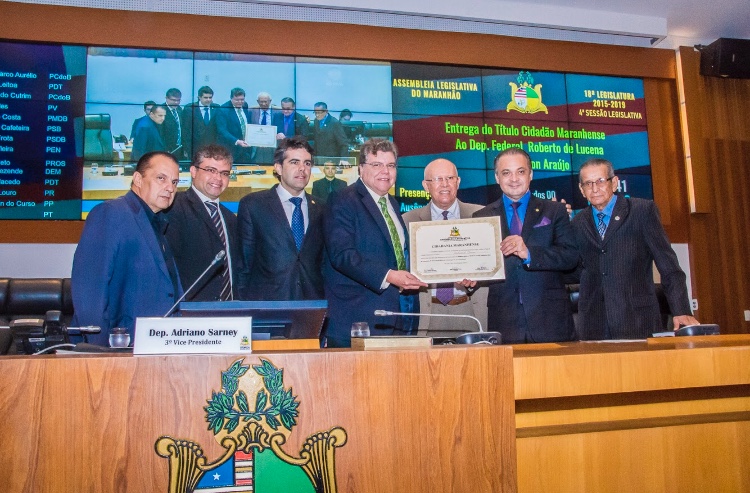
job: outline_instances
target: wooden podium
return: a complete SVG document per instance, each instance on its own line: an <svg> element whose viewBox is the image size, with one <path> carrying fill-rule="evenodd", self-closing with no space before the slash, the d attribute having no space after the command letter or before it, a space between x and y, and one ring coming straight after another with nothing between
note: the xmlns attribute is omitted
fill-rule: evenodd
<svg viewBox="0 0 750 493"><path fill-rule="evenodd" d="M260 467L272 448L284 462L273 456L277 469L291 472L264 479L259 473L250 489L234 486L220 491L306 491L273 486L294 473L308 482L309 491L394 492L516 492L516 453L511 347L447 347L422 350L357 351L341 350L261 353L233 356L205 356L62 355L37 357L7 357L0 360L0 492L151 492L188 491L202 481L224 477L217 465L254 461L252 466L234 468L236 478L248 477L247 469ZM232 419L216 419L221 432L215 434L208 416L222 400L239 417L232 437L226 429ZM266 411L265 418L244 420L259 408ZM267 427L268 419L277 421L277 431ZM283 411L269 419L274 404ZM253 457L254 446L267 449Z"/></svg>
<svg viewBox="0 0 750 493"><path fill-rule="evenodd" d="M750 491L750 335L667 338L628 342L599 342L514 346L514 363L518 464L518 488L521 493L548 492L616 492L733 493Z"/></svg>

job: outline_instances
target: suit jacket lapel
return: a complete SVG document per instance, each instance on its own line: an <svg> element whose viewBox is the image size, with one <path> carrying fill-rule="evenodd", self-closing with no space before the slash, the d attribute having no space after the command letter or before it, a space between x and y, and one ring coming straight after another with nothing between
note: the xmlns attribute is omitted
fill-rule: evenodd
<svg viewBox="0 0 750 493"><path fill-rule="evenodd" d="M213 235L220 240L219 235L210 216L206 207L191 186L186 192L189 204L193 210L194 215L199 218Z"/></svg>
<svg viewBox="0 0 750 493"><path fill-rule="evenodd" d="M296 243L288 220L276 188L281 185L275 184L269 191L269 209L273 217L273 222L278 225L277 227L283 230L288 242L290 242L294 250L296 250Z"/></svg>
<svg viewBox="0 0 750 493"><path fill-rule="evenodd" d="M378 226L382 234L387 240L391 246L391 250L395 252L391 239L390 233L378 203L377 205L362 181L358 180L356 185L358 193L360 194L360 198L366 210L367 210Z"/></svg>
<svg viewBox="0 0 750 493"><path fill-rule="evenodd" d="M539 223L540 217L543 213L544 203L533 195L531 195L527 207L522 228L522 237L525 241L531 234L534 226Z"/></svg>
<svg viewBox="0 0 750 493"><path fill-rule="evenodd" d="M171 280L161 248L157 240L155 232L138 198L134 192L130 192L126 197L132 210L135 214L135 221L140 230L141 238L143 238L161 271L167 279Z"/></svg>
<svg viewBox="0 0 750 493"><path fill-rule="evenodd" d="M599 234L595 224L594 225L592 206L588 206L579 213L584 215L584 219L585 231L592 243L596 244L601 242L601 238Z"/></svg>
<svg viewBox="0 0 750 493"><path fill-rule="evenodd" d="M606 244L613 235L621 226L629 214L629 203L624 196L618 195L608 226L605 232L605 235L603 240L603 244ZM592 224L593 222L593 215L592 217Z"/></svg>

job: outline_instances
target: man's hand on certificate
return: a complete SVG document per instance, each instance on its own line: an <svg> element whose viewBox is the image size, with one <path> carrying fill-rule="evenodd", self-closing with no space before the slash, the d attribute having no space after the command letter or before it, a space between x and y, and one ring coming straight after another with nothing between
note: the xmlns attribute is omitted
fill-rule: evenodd
<svg viewBox="0 0 750 493"><path fill-rule="evenodd" d="M470 280L468 279L463 279L462 281L458 282L455 283L456 287L462 287L469 291L473 290L476 286L477 285L477 281Z"/></svg>
<svg viewBox="0 0 750 493"><path fill-rule="evenodd" d="M501 250L504 256L508 256L515 255L524 260L528 258L529 252L522 237L518 235L511 235L502 240L501 245Z"/></svg>
<svg viewBox="0 0 750 493"><path fill-rule="evenodd" d="M427 284L422 282L408 271L398 270L389 270L386 279L387 282L398 287L401 290L413 290L418 289L421 287L427 287Z"/></svg>

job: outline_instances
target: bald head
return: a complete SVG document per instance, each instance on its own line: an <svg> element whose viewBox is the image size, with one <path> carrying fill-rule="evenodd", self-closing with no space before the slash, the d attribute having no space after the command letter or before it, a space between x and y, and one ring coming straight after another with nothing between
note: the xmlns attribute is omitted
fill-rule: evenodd
<svg viewBox="0 0 750 493"><path fill-rule="evenodd" d="M425 168L423 186L426 191L431 194L431 199L436 206L443 210L449 209L455 202L460 182L460 177L458 177L456 166L449 160L440 158L429 163Z"/></svg>

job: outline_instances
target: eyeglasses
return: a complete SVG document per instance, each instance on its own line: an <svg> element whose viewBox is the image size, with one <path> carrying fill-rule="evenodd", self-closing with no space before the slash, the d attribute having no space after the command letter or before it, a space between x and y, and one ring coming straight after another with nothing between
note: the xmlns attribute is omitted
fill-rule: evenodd
<svg viewBox="0 0 750 493"><path fill-rule="evenodd" d="M395 170L398 166L394 163L390 163L372 162L369 162L365 163L378 170L386 169L389 171Z"/></svg>
<svg viewBox="0 0 750 493"><path fill-rule="evenodd" d="M605 183L610 181L615 177L613 176L614 177L604 178L600 178L596 180L583 182L582 181L581 185L584 189L591 190L596 184L597 188L602 187L603 187Z"/></svg>
<svg viewBox="0 0 750 493"><path fill-rule="evenodd" d="M213 175L219 175L223 178L227 178L230 177L231 172L229 171L219 171L218 169L211 167L203 168L199 166L195 166L197 169L202 170L208 172Z"/></svg>
<svg viewBox="0 0 750 493"><path fill-rule="evenodd" d="M436 183L440 185L447 184L453 184L459 178L456 176L449 176L447 177L436 177L432 179L425 179L424 181L428 182L432 182Z"/></svg>

